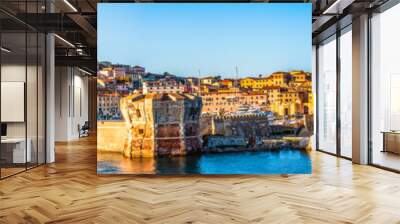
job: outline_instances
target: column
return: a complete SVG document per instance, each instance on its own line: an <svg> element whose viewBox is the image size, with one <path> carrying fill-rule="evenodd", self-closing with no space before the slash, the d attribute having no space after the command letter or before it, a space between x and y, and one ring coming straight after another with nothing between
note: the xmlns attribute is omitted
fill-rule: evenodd
<svg viewBox="0 0 400 224"><path fill-rule="evenodd" d="M352 39L352 48L353 52L352 59L352 71L353 75L352 80L352 93L353 97L352 104L352 157L353 162L359 164L368 164L368 15L364 14L359 17L353 19L352 30L353 30Z"/></svg>
<svg viewBox="0 0 400 224"><path fill-rule="evenodd" d="M47 34L46 37L46 163L51 163L55 161L55 147L54 143L55 125L55 49L54 34Z"/></svg>

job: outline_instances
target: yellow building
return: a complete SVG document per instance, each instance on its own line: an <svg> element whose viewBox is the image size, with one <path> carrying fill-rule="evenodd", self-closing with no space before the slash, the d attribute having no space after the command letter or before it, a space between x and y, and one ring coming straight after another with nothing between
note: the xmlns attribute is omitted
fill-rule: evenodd
<svg viewBox="0 0 400 224"><path fill-rule="evenodd" d="M218 82L219 84L219 86L231 88L235 85L234 84L235 81L231 79L223 79Z"/></svg>
<svg viewBox="0 0 400 224"><path fill-rule="evenodd" d="M290 72L291 77L292 77L294 82L298 82L299 83L308 81L308 76L309 78L310 74L302 71L294 71Z"/></svg>
<svg viewBox="0 0 400 224"><path fill-rule="evenodd" d="M208 112L215 113L220 111L229 112L235 111L240 105L250 105L270 111L279 116L289 116L305 114L313 114L313 102L311 76L310 74L302 71L293 71L289 73L285 72L277 72L273 73L267 77L248 77L239 80L239 85L241 89L231 88L227 87L227 85L221 85L216 90L214 85L208 87L203 93L208 93L203 99L208 100L205 103L203 112ZM217 97L221 94L229 95L232 97L241 95L235 103L226 101L230 97ZM222 101L208 99L211 97L215 97L221 99ZM257 96L258 99L252 100L250 99Z"/></svg>
<svg viewBox="0 0 400 224"><path fill-rule="evenodd" d="M275 72L268 77L266 78L270 80L270 86L274 86L287 87L290 79L290 75L288 73L284 72Z"/></svg>
<svg viewBox="0 0 400 224"><path fill-rule="evenodd" d="M240 86L241 88L252 89L262 89L266 87L278 86L283 87L287 87L289 82L291 79L291 77L289 73L281 72L276 72L266 77L258 78L254 77L250 77L244 78L240 80Z"/></svg>
<svg viewBox="0 0 400 224"><path fill-rule="evenodd" d="M220 93L234 93L232 94L240 92L240 89L238 88L233 87L229 88L219 88L217 92Z"/></svg>
<svg viewBox="0 0 400 224"><path fill-rule="evenodd" d="M254 78L248 77L249 78L244 78L240 80L240 87L243 88L252 88L254 80Z"/></svg>
<svg viewBox="0 0 400 224"><path fill-rule="evenodd" d="M313 97L311 91L303 90L298 90L294 88L290 88L280 87L272 86L274 87L268 87L263 90L264 94L266 94L268 98L268 110L271 111L280 116L288 115L290 116L300 114L313 114Z"/></svg>
<svg viewBox="0 0 400 224"><path fill-rule="evenodd" d="M208 85L212 85L219 80L219 77L216 77L211 76L207 77L201 78L201 81L200 79L201 84Z"/></svg>
<svg viewBox="0 0 400 224"><path fill-rule="evenodd" d="M240 86L241 88L254 89L261 89L265 87L273 85L272 84L272 82L266 78L257 78L249 77L240 80Z"/></svg>

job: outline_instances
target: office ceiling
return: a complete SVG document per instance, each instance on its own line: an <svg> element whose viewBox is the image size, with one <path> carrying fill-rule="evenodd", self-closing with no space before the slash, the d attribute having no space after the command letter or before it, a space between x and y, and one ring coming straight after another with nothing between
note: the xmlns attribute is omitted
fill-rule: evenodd
<svg viewBox="0 0 400 224"><path fill-rule="evenodd" d="M43 32L53 32L57 34L56 43L56 65L64 65L79 66L95 74L97 63L97 48L96 44L97 34L97 3L134 2L141 2L145 3L152 2L181 2L183 1L160 0L69 0L49 0L46 8L46 0L39 0L30 2L17 0L1 0L0 5L0 17L1 27L3 32L18 32L27 28ZM335 31L335 26L339 20L346 21L345 16L351 24L351 17L366 10L372 9L382 4L388 0L246 0L232 0L228 1L220 0L192 0L187 2L249 2L258 3L262 2L277 3L296 3L309 2L313 4L312 30L313 34L313 41L316 42ZM48 13L51 7L53 13ZM345 26L346 22L340 25Z"/></svg>

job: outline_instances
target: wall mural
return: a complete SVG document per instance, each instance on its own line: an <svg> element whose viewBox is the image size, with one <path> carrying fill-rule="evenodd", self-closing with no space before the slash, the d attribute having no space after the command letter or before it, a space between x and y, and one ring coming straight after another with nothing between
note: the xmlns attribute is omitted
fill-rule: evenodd
<svg viewBox="0 0 400 224"><path fill-rule="evenodd" d="M98 7L98 93L97 174L297 174L312 173L309 152L313 130L313 102L311 72L311 4L228 4L162 4L100 3Z"/></svg>

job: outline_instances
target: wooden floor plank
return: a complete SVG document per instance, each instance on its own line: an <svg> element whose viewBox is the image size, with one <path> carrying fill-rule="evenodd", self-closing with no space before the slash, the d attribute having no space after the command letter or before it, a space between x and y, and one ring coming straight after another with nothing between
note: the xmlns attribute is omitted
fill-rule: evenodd
<svg viewBox="0 0 400 224"><path fill-rule="evenodd" d="M96 176L96 138L90 137L65 144L56 144L56 163L40 167L0 181L0 223L212 223L400 223L400 175L372 167L355 165L348 161L318 152L312 152L313 166L313 175L282 175L260 176L255 175L215 176L195 176L185 177L181 176L155 177L131 176Z"/></svg>

